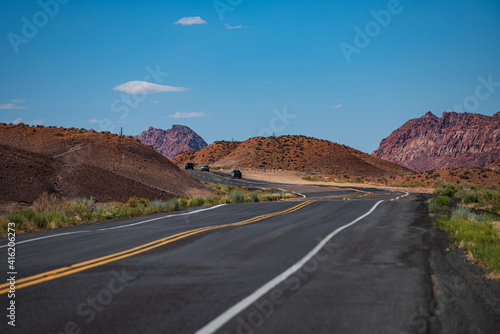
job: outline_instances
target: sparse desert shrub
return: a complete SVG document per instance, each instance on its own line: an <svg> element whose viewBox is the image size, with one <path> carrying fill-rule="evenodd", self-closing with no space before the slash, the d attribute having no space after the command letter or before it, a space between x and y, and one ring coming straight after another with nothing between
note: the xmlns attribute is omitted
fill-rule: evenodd
<svg viewBox="0 0 500 334"><path fill-rule="evenodd" d="M75 198L74 200L77 204L81 204L85 206L86 207L89 214L92 214L94 211L96 207L96 199L92 196L89 198L82 197L80 198Z"/></svg>
<svg viewBox="0 0 500 334"><path fill-rule="evenodd" d="M179 198L178 201L180 207L186 207L188 204L188 200L184 198Z"/></svg>
<svg viewBox="0 0 500 334"><path fill-rule="evenodd" d="M440 184L434 191L434 193L439 194L446 196L452 197L458 190L461 190L459 188L452 184Z"/></svg>
<svg viewBox="0 0 500 334"><path fill-rule="evenodd" d="M149 201L149 209L154 212L159 212L166 211L168 208L167 202L160 200Z"/></svg>
<svg viewBox="0 0 500 334"><path fill-rule="evenodd" d="M237 190L234 190L230 192L228 196L229 200L234 203L242 203L244 199L244 198L241 192Z"/></svg>
<svg viewBox="0 0 500 334"><path fill-rule="evenodd" d="M221 197L217 196L213 197L210 197L206 199L206 203L210 205L216 205L220 204L221 200Z"/></svg>
<svg viewBox="0 0 500 334"><path fill-rule="evenodd" d="M450 198L446 196L437 196L436 199L436 201L439 205L447 207L450 203Z"/></svg>
<svg viewBox="0 0 500 334"><path fill-rule="evenodd" d="M131 208L146 208L149 206L149 202L147 199L141 198L138 197L134 195L135 196L130 197L127 203L127 205Z"/></svg>
<svg viewBox="0 0 500 334"><path fill-rule="evenodd" d="M67 216L64 212L58 211L52 211L46 214L47 222L48 227L53 228L63 227L64 226L77 223L71 218Z"/></svg>
<svg viewBox="0 0 500 334"><path fill-rule="evenodd" d="M46 213L60 209L63 205L64 204L64 200L53 193L49 195L46 191L33 203L33 209L38 212L44 212Z"/></svg>
<svg viewBox="0 0 500 334"><path fill-rule="evenodd" d="M476 194L467 194L463 200L464 204L469 204L476 203L478 202L478 198Z"/></svg>
<svg viewBox="0 0 500 334"><path fill-rule="evenodd" d="M248 196L251 202L259 202L259 197L257 193L256 192L252 192L248 194Z"/></svg>
<svg viewBox="0 0 500 334"><path fill-rule="evenodd" d="M199 198L195 198L191 199L190 204L190 206L200 206L205 204L205 199L201 197L197 197Z"/></svg>

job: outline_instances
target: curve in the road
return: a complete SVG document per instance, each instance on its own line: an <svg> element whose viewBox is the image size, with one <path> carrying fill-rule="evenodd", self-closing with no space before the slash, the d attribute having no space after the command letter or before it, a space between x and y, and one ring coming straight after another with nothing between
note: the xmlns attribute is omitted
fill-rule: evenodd
<svg viewBox="0 0 500 334"><path fill-rule="evenodd" d="M269 218L294 212L301 209L315 201L305 201L295 206L285 210L258 216L248 219L239 222L221 225L213 225L183 232L173 235L127 250L91 260L82 262L66 267L61 268L24 278L16 281L16 289L19 289L48 281L99 266L122 259L145 252L193 235L208 231L228 227L232 227L245 225L257 222ZM8 293L10 288L10 282L0 285L0 295Z"/></svg>

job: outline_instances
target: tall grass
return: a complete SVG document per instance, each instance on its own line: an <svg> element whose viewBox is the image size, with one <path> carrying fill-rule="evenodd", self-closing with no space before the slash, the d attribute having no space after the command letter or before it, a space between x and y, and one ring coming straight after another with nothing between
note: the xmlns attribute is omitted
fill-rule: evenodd
<svg viewBox="0 0 500 334"><path fill-rule="evenodd" d="M469 207L460 207L452 211L450 217L443 215L439 217L435 220L435 226L440 230L444 230L449 233L451 243L461 248L467 253L471 255L475 263L480 264L489 272L495 274L500 274L500 232L493 227L497 220L492 214L474 214Z"/></svg>
<svg viewBox="0 0 500 334"><path fill-rule="evenodd" d="M35 201L31 207L16 210L0 216L0 232L2 236L6 235L9 221L16 223L16 233L30 232L95 222L111 219L131 217L179 210L183 208L206 205L268 201L275 201L285 198L295 197L293 194L262 190L256 190L252 191L247 188L212 184L210 185L218 194L207 198L198 197L189 200L185 198L173 198L166 201L160 200L150 200L133 196L125 203L118 202L102 203L97 203L95 198L76 198L72 200L63 199L53 194L44 193Z"/></svg>

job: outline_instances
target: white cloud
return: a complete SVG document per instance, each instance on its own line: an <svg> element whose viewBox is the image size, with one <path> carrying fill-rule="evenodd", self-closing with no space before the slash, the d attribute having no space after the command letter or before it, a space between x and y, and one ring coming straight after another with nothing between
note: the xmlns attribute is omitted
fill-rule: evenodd
<svg viewBox="0 0 500 334"><path fill-rule="evenodd" d="M224 23L225 27L228 29L240 29L245 28L241 25L235 26L231 26L227 23Z"/></svg>
<svg viewBox="0 0 500 334"><path fill-rule="evenodd" d="M191 25L204 24L208 23L199 16L195 16L197 17L186 17L182 18L174 23L174 24L179 25Z"/></svg>
<svg viewBox="0 0 500 334"><path fill-rule="evenodd" d="M18 106L14 103L10 103L6 104L0 104L0 109L8 110L19 109L24 109L28 107L24 106Z"/></svg>
<svg viewBox="0 0 500 334"><path fill-rule="evenodd" d="M176 92L187 91L188 88L181 87L177 87L166 85L162 85L141 81L129 81L129 82L119 85L113 88L113 90L125 92L129 94L148 94L160 92Z"/></svg>
<svg viewBox="0 0 500 334"><path fill-rule="evenodd" d="M332 107L334 109L338 109L342 107L342 104L337 104Z"/></svg>
<svg viewBox="0 0 500 334"><path fill-rule="evenodd" d="M42 124L47 120L43 119L33 119L35 120L30 120L28 123L32 125L40 125Z"/></svg>
<svg viewBox="0 0 500 334"><path fill-rule="evenodd" d="M175 114L171 115L169 115L169 118L183 118L200 117L207 116L209 115L203 112L176 112Z"/></svg>
<svg viewBox="0 0 500 334"><path fill-rule="evenodd" d="M17 124L21 123L22 119L23 118L18 118L11 123L16 124Z"/></svg>
<svg viewBox="0 0 500 334"><path fill-rule="evenodd" d="M100 123L101 121L97 119L91 119L87 122L92 123Z"/></svg>
<svg viewBox="0 0 500 334"><path fill-rule="evenodd" d="M24 98L19 98L21 99L16 99L10 100L11 102L16 103L22 103L27 100Z"/></svg>

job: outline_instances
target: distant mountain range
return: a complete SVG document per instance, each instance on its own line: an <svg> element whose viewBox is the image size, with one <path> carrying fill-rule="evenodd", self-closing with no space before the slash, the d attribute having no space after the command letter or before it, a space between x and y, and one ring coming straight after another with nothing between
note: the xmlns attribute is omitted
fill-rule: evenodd
<svg viewBox="0 0 500 334"><path fill-rule="evenodd" d="M139 135L134 137L141 141L144 145L150 145L158 152L170 159L174 158L178 153L189 150L198 150L207 146L207 143L196 133L188 127L183 125L173 125L170 129L166 130L150 127Z"/></svg>
<svg viewBox="0 0 500 334"><path fill-rule="evenodd" d="M255 137L242 142L218 141L197 151L188 151L178 154L172 161L178 165L182 165L187 162L193 162L199 164L209 164L214 166L237 168L279 169L303 172L313 172L334 175L343 178L354 176L373 176L377 177L414 174L413 172L402 166L372 156L344 145L305 136L288 135L277 137Z"/></svg>
<svg viewBox="0 0 500 334"><path fill-rule="evenodd" d="M493 167L491 163L500 158L500 111L492 116L469 113L443 112L441 119L429 112L422 117L410 120L394 131L386 138L382 140L378 149L374 151L372 155L404 166L418 172L430 170L457 167Z"/></svg>

